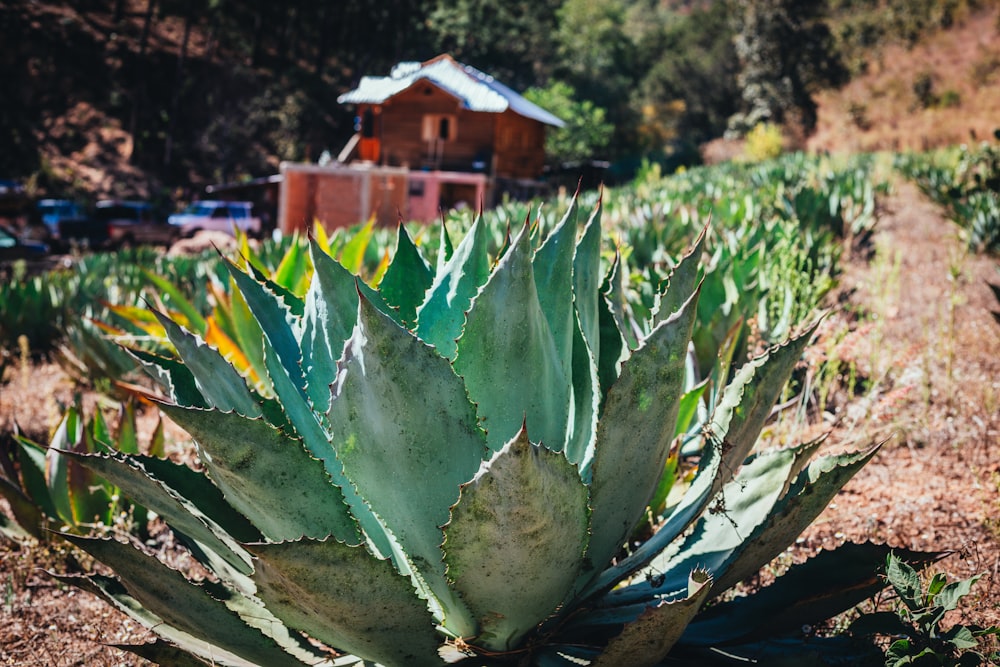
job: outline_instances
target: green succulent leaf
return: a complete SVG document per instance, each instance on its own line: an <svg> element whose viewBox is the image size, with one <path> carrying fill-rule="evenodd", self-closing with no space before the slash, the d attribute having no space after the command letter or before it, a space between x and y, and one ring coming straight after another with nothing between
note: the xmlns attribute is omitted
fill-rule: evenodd
<svg viewBox="0 0 1000 667"><path fill-rule="evenodd" d="M739 555L730 565L726 572L719 575L716 591L721 592L755 573L764 565L783 551L823 510L844 485L875 455L879 448L875 446L863 451L822 457L813 462L802 472L765 521L746 537Z"/></svg>
<svg viewBox="0 0 1000 667"><path fill-rule="evenodd" d="M460 485L472 478L487 452L482 431L478 428L475 410L452 366L433 349L375 309L367 299L361 299L357 328L345 347L329 413L334 447L350 482L364 493L364 502L381 518L436 596L441 600L446 617L467 635L467 612L454 598L445 581L440 545L442 541L441 527L449 520L449 509L458 499ZM393 483L384 483L388 474Z"/></svg>
<svg viewBox="0 0 1000 667"><path fill-rule="evenodd" d="M575 253L578 209L575 199L564 216L536 251L532 260L532 269L539 306L545 318L565 376L569 377L572 370L574 331L576 324L574 297L574 257Z"/></svg>
<svg viewBox="0 0 1000 667"><path fill-rule="evenodd" d="M709 425L711 445L722 447L723 467L735 472L750 453L773 406L787 382L803 351L819 324L818 320L800 335L750 361L738 370L733 380L726 388L721 401L713 413Z"/></svg>
<svg viewBox="0 0 1000 667"><path fill-rule="evenodd" d="M376 558L363 547L345 545L332 539L321 541L305 539L294 542L247 545L255 557L256 570L254 578L258 586L258 595L272 612L290 626L343 651L387 665L441 665L436 651L440 641L434 629L434 619L427 609L426 602L418 597L408 578L397 573L389 561Z"/></svg>
<svg viewBox="0 0 1000 667"><path fill-rule="evenodd" d="M250 574L250 557L236 539L256 539L257 531L238 515L234 517L223 509L229 507L219 491L201 474L179 465L145 458L118 454L88 454L66 453L81 464L93 470L120 487L129 498L161 516L173 529L202 544L221 556L228 564L242 574ZM155 476L147 470L147 465L156 467L159 475ZM210 517L201 507L210 507L216 518Z"/></svg>
<svg viewBox="0 0 1000 667"><path fill-rule="evenodd" d="M237 414L178 407L161 403L161 409L191 434L198 443L200 455L214 482L234 508L248 518L270 541L282 541L306 536L319 539L331 535L348 544L360 544L361 538L357 523L351 515L341 490L333 484L322 463L308 453L299 439L286 435L262 419L247 419Z"/></svg>
<svg viewBox="0 0 1000 667"><path fill-rule="evenodd" d="M735 479L723 488L715 502L677 546L654 559L635 576L640 581L628 587L611 592L605 597L604 604L611 605L631 604L656 595L669 597L676 595L688 586L686 573L702 567L718 580L744 547L748 536L769 517L783 490L786 479L796 459L795 450L787 449L763 453L742 468ZM712 588L719 590L718 584Z"/></svg>
<svg viewBox="0 0 1000 667"><path fill-rule="evenodd" d="M434 281L434 272L415 245L404 226L400 224L397 229L397 242L394 256L378 286L380 294L384 297L387 303L398 308L401 321L410 329L415 325L417 317L417 308L423 303L425 295Z"/></svg>
<svg viewBox="0 0 1000 667"><path fill-rule="evenodd" d="M317 412L324 412L329 408L330 388L336 376L336 361L340 357L345 341L351 336L357 317L359 291L381 311L398 321L400 316L380 295L329 256L316 242L311 241L310 251L315 270L314 277L306 296L306 307L302 328L303 368L307 376L309 395Z"/></svg>
<svg viewBox="0 0 1000 667"><path fill-rule="evenodd" d="M188 652L169 642L161 640L140 644L112 644L113 647L133 654L158 665L167 665L171 667L204 667L205 663ZM97 592L98 596L108 599L103 593Z"/></svg>
<svg viewBox="0 0 1000 667"><path fill-rule="evenodd" d="M244 272L227 260L223 260L231 276L262 330L265 341L265 365L268 349L272 350L285 372L289 381L304 395L306 390L306 382L302 367L302 354L293 326L296 321L293 313L278 295L268 289L266 285ZM267 367L273 381L275 373L272 367Z"/></svg>
<svg viewBox="0 0 1000 667"><path fill-rule="evenodd" d="M553 451L563 451L565 444L570 400L568 379L536 290L531 261L531 250L527 227L523 227L510 250L501 260L487 283L473 301L462 337L458 340L455 369L464 379L470 398L478 406L478 414L484 421L490 448L496 452L518 431L525 419L535 439Z"/></svg>
<svg viewBox="0 0 1000 667"><path fill-rule="evenodd" d="M133 547L113 540L63 535L63 537L113 569L128 595L165 624L205 643L200 654L211 656L214 646L257 665L301 665L302 661L288 652L276 639L282 629L280 625L273 630L276 637L268 636L250 625L226 604L239 594L208 582L196 585L179 573ZM104 589L110 590L110 582L95 576L90 579L96 584L105 583ZM303 653L306 649L295 646Z"/></svg>
<svg viewBox="0 0 1000 667"><path fill-rule="evenodd" d="M182 314L191 330L202 336L206 333L207 323L199 310L184 294L178 287L169 280L149 270L141 269L142 275L158 290L158 294L166 296L169 300L170 305Z"/></svg>
<svg viewBox="0 0 1000 667"><path fill-rule="evenodd" d="M607 646L598 659L591 663L592 667L614 667L627 664L632 667L653 667L666 657L689 623L707 599L712 586L710 574L702 570L695 570L690 575L686 598L672 602L665 602L648 607L637 618L626 625L620 634L609 641Z"/></svg>
<svg viewBox="0 0 1000 667"><path fill-rule="evenodd" d="M655 328L622 366L621 376L609 392L598 427L590 495L592 511L592 537L589 557L595 567L603 567L619 549L643 515L657 488L673 438L685 374L685 357L693 326L697 300L696 291L680 310Z"/></svg>
<svg viewBox="0 0 1000 667"><path fill-rule="evenodd" d="M249 390L244 379L220 353L207 345L199 338L183 329L163 314L156 312L157 318L184 361L184 365L193 375L199 394L205 398L211 406L224 411L234 410L240 414L252 418L261 416L260 409Z"/></svg>
<svg viewBox="0 0 1000 667"><path fill-rule="evenodd" d="M670 274L668 285L663 294L657 296L654 323L658 323L678 310L684 303L697 286L702 256L705 248L708 226L706 225L702 230L692 247L685 253Z"/></svg>
<svg viewBox="0 0 1000 667"><path fill-rule="evenodd" d="M580 330L595 360L600 360L602 355L601 340L601 322L599 309L603 301L600 291L602 282L600 253L601 247L601 204L600 199L588 219L577 245L573 261L573 298L579 321Z"/></svg>
<svg viewBox="0 0 1000 667"><path fill-rule="evenodd" d="M689 625L681 640L684 646L730 646L772 636L797 633L805 625L816 624L852 607L871 597L885 586L879 575L889 550L888 546L868 542L860 544L847 543L833 550L825 551L799 565L795 565L773 583L749 596L740 597L711 606ZM941 554L908 552L915 562L928 562L940 558Z"/></svg>
<svg viewBox="0 0 1000 667"><path fill-rule="evenodd" d="M190 369L180 361L156 355L134 348L128 348L128 352L135 358L150 377L160 385L168 396L177 404L186 406L208 408L209 404L198 388L196 380Z"/></svg>
<svg viewBox="0 0 1000 667"><path fill-rule="evenodd" d="M535 625L555 611L579 573L588 540L587 489L580 480L578 471L563 455L531 443L524 428L483 466L474 479L462 487L461 497L451 512L451 519L445 530L444 550L448 577L480 624L475 644L495 652L512 649Z"/></svg>
<svg viewBox="0 0 1000 667"><path fill-rule="evenodd" d="M474 297L490 276L490 262L487 252L487 230L480 216L450 257L438 271L423 303L417 311L417 333L422 340L435 347L442 356L449 359L454 358L456 351L456 341L462 333L466 313ZM447 238L446 231L442 228L442 237Z"/></svg>

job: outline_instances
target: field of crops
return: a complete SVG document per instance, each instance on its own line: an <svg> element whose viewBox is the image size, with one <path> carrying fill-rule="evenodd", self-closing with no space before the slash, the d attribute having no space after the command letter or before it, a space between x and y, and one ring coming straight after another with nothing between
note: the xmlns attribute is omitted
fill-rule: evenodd
<svg viewBox="0 0 1000 667"><path fill-rule="evenodd" d="M870 543L838 549L795 568L755 596L722 595L784 550L877 449L815 457L818 441L776 451L755 451L759 435L777 403L804 422L817 419L825 373L805 374L799 363L847 254L867 254L892 177L891 160L870 156L836 159L794 154L771 162L702 168L667 176L649 167L629 186L530 204L510 203L475 218L452 213L441 227L359 228L253 245L243 238L234 256L170 257L148 249L79 258L70 268L31 277L18 272L0 287L0 376L33 357L56 359L78 383L126 402L118 419L71 409L48 444L4 436L0 461L0 490L11 510L0 516L0 531L13 539L49 539L50 529L111 567L122 580L92 574L83 584L193 656L235 664L317 664L325 657L295 631L357 656L334 664L434 664L439 657L531 655L538 665L628 664L705 664L785 654L814 665L832 657L882 665L884 649L858 638L901 634L883 617L865 617L854 633L793 642L783 626L760 640L778 609L794 605L816 625L874 595L887 584L872 577L888 556L886 547ZM985 144L978 152L897 157L895 167L948 207L979 251L997 250L996 151ZM205 604L203 585L105 538L112 533L148 537L150 509L219 585ZM147 447L136 435L134 397L151 399L196 437L202 471L166 462L161 429ZM974 653L981 630L959 627L933 650ZM912 597L916 571L891 558L887 582ZM937 604L942 614L967 594L970 582L938 583L951 597ZM289 512L282 468L311 500ZM375 622L415 637L403 647L386 632L365 632ZM918 570L938 556L913 551L898 555ZM456 443L468 440L486 451L464 462ZM937 620L908 631L913 643L936 632ZM135 652L164 659L174 648L156 643ZM355 623L329 620L361 607L372 614ZM290 587L310 597L304 612L282 592ZM519 452L532 452L535 467L521 468ZM156 601L164 582L181 593ZM640 648L649 632L657 636L658 649ZM633 454L609 443L639 441ZM522 530L545 514L545 530ZM550 522L556 497L565 516ZM319 584L310 568L340 584ZM364 590L334 604L339 591ZM393 610L380 615L369 598ZM892 645L901 660L910 648Z"/></svg>

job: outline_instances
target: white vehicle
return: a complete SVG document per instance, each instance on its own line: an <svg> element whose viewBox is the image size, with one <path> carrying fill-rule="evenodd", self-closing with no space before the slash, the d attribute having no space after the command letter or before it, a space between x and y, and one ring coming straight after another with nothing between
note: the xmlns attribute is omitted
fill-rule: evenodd
<svg viewBox="0 0 1000 667"><path fill-rule="evenodd" d="M235 229L239 229L251 235L259 235L261 231L261 220L254 216L252 203L243 201L198 201L193 203L180 213L168 216L168 223L179 228L181 237L189 237L202 230L220 231L233 234Z"/></svg>

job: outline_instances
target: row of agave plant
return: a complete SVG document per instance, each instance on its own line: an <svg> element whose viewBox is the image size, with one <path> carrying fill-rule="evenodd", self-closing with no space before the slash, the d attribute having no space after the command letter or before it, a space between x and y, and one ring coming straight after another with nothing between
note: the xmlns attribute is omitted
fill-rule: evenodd
<svg viewBox="0 0 1000 667"><path fill-rule="evenodd" d="M653 291L647 313L622 296L632 288L620 254L602 270L601 205L586 219L573 203L556 226L525 225L491 256L487 226L480 218L454 248L445 234L432 264L400 226L395 251L373 288L311 241L304 295L282 285L253 264L225 263L241 312L253 322L258 339L244 342L256 361L209 344L212 330L153 310L173 353L134 347L130 352L160 386L146 396L195 438L202 471L108 446L59 453L164 519L211 576L192 580L131 543L66 533L64 537L111 567L115 574L69 578L155 630L166 641L129 649L156 660L170 661L178 649L211 664L465 664L636 665L762 662L797 664L879 661L881 652L847 637L803 637L801 629L853 606L882 588L875 574L888 549L872 544L844 546L793 568L773 584L744 597L725 595L787 548L849 478L878 450L818 456L820 441L780 450L755 451L759 435L815 327L713 377L716 390L705 392L691 341L705 290L704 234Z"/></svg>
<svg viewBox="0 0 1000 667"><path fill-rule="evenodd" d="M1000 128L997 128L993 142L983 141L974 146L962 146L935 152L899 155L896 159L896 167L926 194L946 209L951 217L967 231L969 247L977 251L1000 252Z"/></svg>

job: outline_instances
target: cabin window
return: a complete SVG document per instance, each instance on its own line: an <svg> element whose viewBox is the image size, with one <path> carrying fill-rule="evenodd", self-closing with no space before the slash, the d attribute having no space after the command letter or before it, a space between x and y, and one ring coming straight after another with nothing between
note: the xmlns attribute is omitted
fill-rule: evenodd
<svg viewBox="0 0 1000 667"><path fill-rule="evenodd" d="M427 142L438 141L455 141L457 132L456 117L451 114L425 114L423 118L422 129L422 139Z"/></svg>

